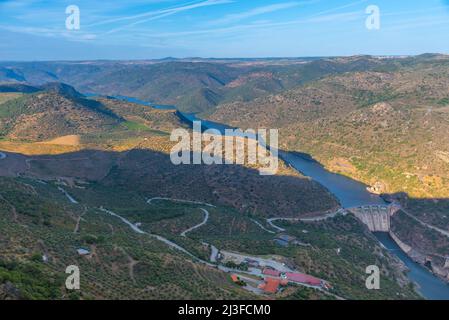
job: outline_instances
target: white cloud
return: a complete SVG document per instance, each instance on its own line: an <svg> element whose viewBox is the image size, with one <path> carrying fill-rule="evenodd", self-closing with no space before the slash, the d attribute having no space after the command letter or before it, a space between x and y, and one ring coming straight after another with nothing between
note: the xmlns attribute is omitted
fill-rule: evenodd
<svg viewBox="0 0 449 320"><path fill-rule="evenodd" d="M232 14L227 15L220 19L210 22L210 24L218 25L219 24L228 24L240 21L249 18L277 11L299 6L300 5L305 4L305 2L284 2L286 3L281 3L265 6L255 8L248 11ZM315 1L309 1L306 3L317 2Z"/></svg>
<svg viewBox="0 0 449 320"><path fill-rule="evenodd" d="M216 5L225 4L234 2L234 0L207 0L199 2L191 2L180 6L164 9L151 11L135 15L113 18L94 23L89 26L94 26L108 24L122 21L133 20L144 18L149 18L132 23L131 25L137 24L145 22L149 20L153 20L158 17L162 17L197 8Z"/></svg>

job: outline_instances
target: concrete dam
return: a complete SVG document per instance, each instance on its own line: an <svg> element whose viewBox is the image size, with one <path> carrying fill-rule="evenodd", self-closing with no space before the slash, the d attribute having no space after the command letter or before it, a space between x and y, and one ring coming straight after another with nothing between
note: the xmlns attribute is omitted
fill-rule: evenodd
<svg viewBox="0 0 449 320"><path fill-rule="evenodd" d="M368 227L371 232L385 232L389 233L391 224L390 223L390 218L399 208L394 205L385 206L387 205L369 205L353 208L347 210L352 213L362 222Z"/></svg>

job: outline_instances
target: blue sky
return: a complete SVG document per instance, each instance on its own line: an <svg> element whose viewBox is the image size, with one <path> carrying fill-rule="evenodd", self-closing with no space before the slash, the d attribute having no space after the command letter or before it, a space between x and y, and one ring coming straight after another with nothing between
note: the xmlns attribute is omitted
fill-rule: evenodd
<svg viewBox="0 0 449 320"><path fill-rule="evenodd" d="M110 0L106 1L86 0L0 0L0 60L76 60L99 59L144 59L168 57L270 57L325 56L365 54L384 55L404 55L431 52L449 53L449 0L219 0ZM65 11L68 5L77 5L80 10L80 30L67 30L65 26L67 15ZM380 30L370 30L364 25L367 18L366 7L376 5L380 10Z"/></svg>

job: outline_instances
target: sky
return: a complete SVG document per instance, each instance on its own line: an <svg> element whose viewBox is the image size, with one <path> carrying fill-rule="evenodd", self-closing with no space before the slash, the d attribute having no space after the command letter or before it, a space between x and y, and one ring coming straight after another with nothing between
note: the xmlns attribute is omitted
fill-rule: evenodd
<svg viewBox="0 0 449 320"><path fill-rule="evenodd" d="M430 52L435 53L449 53L449 0L218 0L110 0L106 1L90 0L0 0L0 60L29 61L47 60L140 59L200 57L231 58L337 56L365 54L378 55L412 55ZM76 11L66 11L74 6L79 10L79 29L76 25Z"/></svg>

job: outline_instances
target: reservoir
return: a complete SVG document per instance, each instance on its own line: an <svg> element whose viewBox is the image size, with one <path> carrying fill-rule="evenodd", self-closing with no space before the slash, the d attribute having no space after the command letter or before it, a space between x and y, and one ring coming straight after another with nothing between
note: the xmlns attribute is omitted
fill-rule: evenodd
<svg viewBox="0 0 449 320"><path fill-rule="evenodd" d="M318 162L306 155L302 155L294 152L279 151L279 157L295 169L304 175L313 179L322 185L335 195L343 207L347 208L365 205L383 205L387 203L380 197L367 191L367 185L342 175L329 172ZM449 285L444 282L432 274L429 270L415 262L402 251L388 233L375 233L376 238L382 243L384 247L397 257L408 267L409 271L407 275L410 280L417 284L418 290L425 299L438 300L449 300ZM216 129L223 133L225 129L234 129L225 125L209 121L202 120L198 118L193 114L183 113L177 110L177 114L180 119L190 124L194 121L201 121L204 129ZM129 100L125 97L119 97L122 99L137 103L153 106L155 106L133 98Z"/></svg>
<svg viewBox="0 0 449 320"><path fill-rule="evenodd" d="M304 175L313 179L322 185L334 194L344 208L348 208L366 205L384 205L387 203L379 196L368 192L367 185L342 175L329 172L318 162L308 156L293 152L289 152L279 151L279 157L281 158L292 167ZM419 293L427 299L434 300L449 300L449 286L433 274L427 269L414 261L404 252L398 246L388 233L375 233L376 237L390 253L396 256L406 265L409 270L407 277L417 285ZM206 129L216 129L224 133L224 129L228 129L232 127L209 121L204 121L191 114L187 114L177 111L178 115L185 121L202 121L202 126Z"/></svg>

